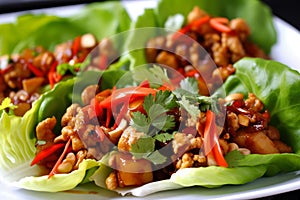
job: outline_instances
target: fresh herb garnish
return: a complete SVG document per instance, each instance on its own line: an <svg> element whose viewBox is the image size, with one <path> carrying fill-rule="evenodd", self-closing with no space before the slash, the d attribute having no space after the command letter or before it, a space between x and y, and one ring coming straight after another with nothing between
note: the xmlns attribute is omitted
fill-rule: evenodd
<svg viewBox="0 0 300 200"><path fill-rule="evenodd" d="M151 85L151 87L153 87L155 88L160 86L164 84L165 83L170 83L170 81L168 77L166 69L161 68L160 66L154 65L151 68L147 67L142 67L136 68L133 72L133 77L134 81L139 82L143 82L144 80L148 80Z"/></svg>
<svg viewBox="0 0 300 200"><path fill-rule="evenodd" d="M166 133L162 133L155 135L153 138L160 142L165 143L168 141L172 140L174 138L174 134Z"/></svg>
<svg viewBox="0 0 300 200"><path fill-rule="evenodd" d="M149 136L147 136L145 137L139 138L135 143L131 145L131 152L135 158L135 159L139 159L143 158L148 160L157 165L163 163L168 159L157 150L155 150L155 139Z"/></svg>
<svg viewBox="0 0 300 200"><path fill-rule="evenodd" d="M176 99L172 92L168 91L158 91L155 96L151 95L146 96L144 100L143 107L146 112L146 115L138 111L132 113L132 122L134 123L131 125L139 131L143 132L151 136L155 135L161 131L166 131L175 127L175 119L173 115L167 115L167 112L171 109L177 106Z"/></svg>

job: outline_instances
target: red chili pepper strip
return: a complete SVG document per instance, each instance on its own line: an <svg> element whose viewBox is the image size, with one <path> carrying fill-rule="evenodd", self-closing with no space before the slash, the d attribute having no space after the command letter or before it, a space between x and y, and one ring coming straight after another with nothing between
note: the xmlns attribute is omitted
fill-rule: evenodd
<svg viewBox="0 0 300 200"><path fill-rule="evenodd" d="M218 139L217 128L215 122L215 114L210 110L209 109L206 113L206 120L204 132L204 150L206 155L208 156L212 156L215 160L218 166L228 167L228 165L223 155Z"/></svg>
<svg viewBox="0 0 300 200"><path fill-rule="evenodd" d="M127 87L129 88L124 88L116 89L111 96L100 102L100 106L103 108L111 108L112 105L116 106L122 103L126 102L126 100L133 99L137 97L142 97L150 95L148 94L156 95L154 94L158 91L156 90L151 88L139 87Z"/></svg>
<svg viewBox="0 0 300 200"><path fill-rule="evenodd" d="M71 48L73 57L75 55L76 55L80 48L81 44L81 37L80 36L76 37L73 41L72 47Z"/></svg>
<svg viewBox="0 0 300 200"><path fill-rule="evenodd" d="M106 125L105 123L106 127L110 127L109 126L111 119L112 115L112 111L109 107L106 111Z"/></svg>
<svg viewBox="0 0 300 200"><path fill-rule="evenodd" d="M210 17L209 16L205 16L203 17L191 22L191 29L196 29L198 28L209 21Z"/></svg>
<svg viewBox="0 0 300 200"><path fill-rule="evenodd" d="M66 155L69 149L70 143L71 143L71 139L69 139L65 146L65 147L61 155L55 164L48 176L48 179L52 177L52 176L56 174L59 166L62 162L63 159Z"/></svg>
<svg viewBox="0 0 300 200"><path fill-rule="evenodd" d="M56 60L51 66L49 71L48 74L48 79L51 89L54 87L55 83L59 82L62 78L62 76L57 72L56 71L56 70L58 63Z"/></svg>
<svg viewBox="0 0 300 200"><path fill-rule="evenodd" d="M119 113L118 114L117 119L116 117L115 123L113 127L114 129L117 128L117 127L120 123L122 119L125 115L129 108L128 109L128 105L129 104L125 103L124 104L121 108Z"/></svg>
<svg viewBox="0 0 300 200"><path fill-rule="evenodd" d="M53 78L56 84L57 83L62 79L62 77L59 73L55 72L53 74Z"/></svg>
<svg viewBox="0 0 300 200"><path fill-rule="evenodd" d="M142 81L139 85L139 87L141 87L150 88L150 84L148 80L146 80Z"/></svg>
<svg viewBox="0 0 300 200"><path fill-rule="evenodd" d="M55 72L49 72L48 74L48 78L51 90L52 89L53 89L55 84L54 75Z"/></svg>
<svg viewBox="0 0 300 200"><path fill-rule="evenodd" d="M33 65L34 64L28 63L27 66L29 70L33 73L34 73L35 76L39 77L43 77L44 75L44 73Z"/></svg>
<svg viewBox="0 0 300 200"><path fill-rule="evenodd" d="M194 76L198 73L199 75L199 71L195 69L191 70L185 73L187 74L184 74L188 77L196 77Z"/></svg>
<svg viewBox="0 0 300 200"><path fill-rule="evenodd" d="M228 24L229 22L230 21L226 18L221 17L218 17L210 19L209 24L210 22L211 27L218 31L226 33L230 33L232 30L231 28L224 24Z"/></svg>
<svg viewBox="0 0 300 200"><path fill-rule="evenodd" d="M46 158L64 146L64 144L62 143L58 143L56 144L55 144L45 149L44 149L38 153L32 161L30 165L31 166L35 165L36 164L40 161Z"/></svg>
<svg viewBox="0 0 300 200"><path fill-rule="evenodd" d="M219 165L217 166L228 167L228 164L225 159L222 152L219 142L217 141L215 145L212 150L213 155L217 164Z"/></svg>
<svg viewBox="0 0 300 200"><path fill-rule="evenodd" d="M178 32L173 35L172 39L175 40L179 38L182 34L186 34L187 33L192 29L196 29L198 28L209 21L210 17L208 16L204 16L206 17L203 17L194 21L193 21L189 24L180 29Z"/></svg>

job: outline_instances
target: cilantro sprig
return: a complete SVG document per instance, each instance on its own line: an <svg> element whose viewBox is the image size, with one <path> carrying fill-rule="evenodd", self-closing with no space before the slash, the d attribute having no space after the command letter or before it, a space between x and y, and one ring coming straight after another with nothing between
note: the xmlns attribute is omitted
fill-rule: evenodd
<svg viewBox="0 0 300 200"><path fill-rule="evenodd" d="M132 113L132 126L137 130L145 133L151 136L155 135L161 131L166 131L171 129L175 127L175 119L173 115L169 115L166 113L177 106L176 99L174 95L171 91L158 91L155 96L151 95L146 96L144 100L143 107L146 113L146 114L142 113L139 111Z"/></svg>

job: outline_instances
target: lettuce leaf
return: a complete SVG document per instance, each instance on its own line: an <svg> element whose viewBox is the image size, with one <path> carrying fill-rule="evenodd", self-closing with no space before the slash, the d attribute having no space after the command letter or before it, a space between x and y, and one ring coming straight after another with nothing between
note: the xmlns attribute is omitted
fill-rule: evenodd
<svg viewBox="0 0 300 200"><path fill-rule="evenodd" d="M99 164L96 160L92 160L88 159L80 163L78 170L75 170L70 173L66 174L57 174L49 179L47 175L43 176L28 176L23 178L16 182L13 182L12 185L18 187L30 190L39 191L56 192L68 190L75 188L76 186L82 182L86 174L87 170L88 170L99 165Z"/></svg>
<svg viewBox="0 0 300 200"><path fill-rule="evenodd" d="M227 80L225 82L223 86L227 94L240 92L246 95L250 92L254 93L257 97L261 99L265 106L271 113L271 124L278 128L281 134L281 139L291 146L296 154L300 154L300 131L299 127L300 121L300 117L298 114L300 111L300 95L299 91L300 85L300 73L297 71L292 69L285 65L275 61L256 58L244 58L233 65L236 69L236 73Z"/></svg>
<svg viewBox="0 0 300 200"><path fill-rule="evenodd" d="M36 149L35 144L36 140L35 135L35 128L37 124L45 118L55 116L59 122L62 116L65 112L67 107L73 103L81 103L81 94L83 90L87 85L96 84L100 81L101 89L112 88L123 75L126 72L122 70L108 70L103 72L99 71L88 71L83 73L79 76L69 79L56 85L54 89L45 93L34 103L33 108L22 117L18 117L13 115L9 115L4 112L0 115L0 127L1 131L0 138L0 176L6 182L11 183L16 186L33 190L46 191L50 192L67 190L73 188L83 181L87 182L88 178L84 179L87 170L99 165L94 161L84 161L81 168L69 174L54 176L52 180L47 180L47 176L43 177L39 177L40 169L36 166L30 168L30 161L34 158ZM61 128L58 122L54 132L59 133Z"/></svg>
<svg viewBox="0 0 300 200"><path fill-rule="evenodd" d="M132 26L136 29L128 38L127 49L130 53L131 57L131 68L146 63L146 58L144 54L144 44L150 39L162 33L164 31L152 27L163 28L169 17L173 17L178 14L183 15L186 21L188 13L197 5L210 14L214 16L222 16L227 17L230 19L240 17L246 20L251 29L250 39L259 46L267 53L270 53L272 47L277 41L277 34L273 22L272 13L269 7L263 3L257 0L229 0L225 1L221 0L191 0L184 2L184 7L181 0L159 0L156 8L150 9L145 9L143 14L139 16ZM143 38L139 36L143 34ZM153 29L146 29L151 27ZM171 31L177 31L176 29Z"/></svg>
<svg viewBox="0 0 300 200"><path fill-rule="evenodd" d="M127 12L120 2L102 2L100 3L92 3L85 6L76 13L68 17L60 17L47 14L25 14L18 17L16 22L12 23L2 24L0 26L0 55L5 54L17 53L21 51L25 48L41 45L52 51L55 45L74 38L79 35L90 33L94 34L99 41L104 37L112 35L129 29L131 20Z"/></svg>

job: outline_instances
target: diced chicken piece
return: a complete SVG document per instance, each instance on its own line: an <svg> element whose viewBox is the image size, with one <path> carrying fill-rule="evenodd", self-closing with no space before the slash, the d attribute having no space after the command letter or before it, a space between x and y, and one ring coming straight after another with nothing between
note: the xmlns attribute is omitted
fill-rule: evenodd
<svg viewBox="0 0 300 200"><path fill-rule="evenodd" d="M292 148L281 141L279 140L273 140L273 142L276 147L279 151L281 153L291 153L293 152Z"/></svg>
<svg viewBox="0 0 300 200"><path fill-rule="evenodd" d="M39 91L38 90L41 86L45 80L43 77L33 77L35 78L25 79L22 81L22 85L24 89L27 93L31 95L32 94L35 92Z"/></svg>
<svg viewBox="0 0 300 200"><path fill-rule="evenodd" d="M157 63L165 65L174 69L177 69L178 67L178 61L175 55L171 53L169 53L165 51L164 51L160 53L159 53L156 59L156 61Z"/></svg>
<svg viewBox="0 0 300 200"><path fill-rule="evenodd" d="M118 149L121 150L125 151L129 151L131 150L131 146L136 143L137 140L145 135L143 132L139 132L131 126L130 126L125 129L120 138L118 144Z"/></svg>
<svg viewBox="0 0 300 200"><path fill-rule="evenodd" d="M89 104L90 102L95 96L99 87L96 83L95 85L91 85L85 88L82 93L81 96L82 100L85 105Z"/></svg>
<svg viewBox="0 0 300 200"><path fill-rule="evenodd" d="M266 154L279 153L279 151L276 147L276 146L273 142L263 131L255 132L238 131L236 136L233 138L234 142L238 144L239 147L243 147L248 149L252 152L250 153L262 154Z"/></svg>
<svg viewBox="0 0 300 200"><path fill-rule="evenodd" d="M116 174L117 176L118 186L120 187L133 186L139 186L150 182L154 180L153 179L152 166L150 161L145 159L134 159L131 154L124 153L120 153L115 155L114 159L113 168L117 170ZM110 180L110 185L114 185L115 188L116 184L111 184L115 181Z"/></svg>

